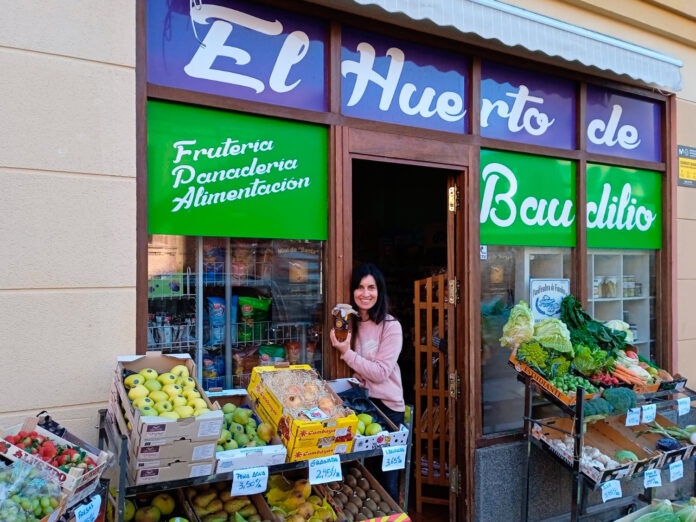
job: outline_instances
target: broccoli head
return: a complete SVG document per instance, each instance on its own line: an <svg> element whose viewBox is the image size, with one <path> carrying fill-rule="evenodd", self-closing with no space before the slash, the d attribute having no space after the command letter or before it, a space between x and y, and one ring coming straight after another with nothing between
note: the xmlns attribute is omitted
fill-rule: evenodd
<svg viewBox="0 0 696 522"><path fill-rule="evenodd" d="M617 414L625 413L628 409L636 407L637 401L637 395L633 390L623 387L619 387L615 388L610 388L605 390L603 394L603 398L610 403L614 409L614 413Z"/></svg>

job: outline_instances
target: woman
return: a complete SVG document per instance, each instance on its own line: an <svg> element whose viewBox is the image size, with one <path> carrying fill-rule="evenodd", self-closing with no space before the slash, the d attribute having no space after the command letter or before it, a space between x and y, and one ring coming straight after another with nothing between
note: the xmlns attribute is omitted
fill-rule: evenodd
<svg viewBox="0 0 696 522"><path fill-rule="evenodd" d="M367 390L372 401L397 427L404 422L405 407L400 369L397 361L402 348L403 336L401 325L394 317L388 314L388 300L384 276L374 264L365 264L354 269L351 279L351 304L358 312L358 318L354 323L353 332L349 333L345 341L339 343L332 328L330 332L331 343L341 354L341 358L355 371L354 375ZM399 502L398 471L390 471L383 474L383 482L385 489L397 503Z"/></svg>

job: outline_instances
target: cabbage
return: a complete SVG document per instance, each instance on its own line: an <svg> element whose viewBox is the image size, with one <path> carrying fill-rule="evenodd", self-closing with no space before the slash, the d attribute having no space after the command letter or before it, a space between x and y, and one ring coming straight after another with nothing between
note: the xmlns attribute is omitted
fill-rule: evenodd
<svg viewBox="0 0 696 522"><path fill-rule="evenodd" d="M604 323L604 327L605 326L613 330L624 332L626 333L626 337L625 342L631 344L635 341L629 324L623 321L615 319L616 320L611 320Z"/></svg>
<svg viewBox="0 0 696 522"><path fill-rule="evenodd" d="M514 306L510 312L510 316L503 328L503 335L500 339L500 342L503 347L508 347L515 350L521 343L531 340L534 330L534 320L531 310L526 302L522 300Z"/></svg>
<svg viewBox="0 0 696 522"><path fill-rule="evenodd" d="M533 339L537 341L546 348L550 348L559 352L568 353L573 358L573 348L570 339L570 333L566 325L558 319L546 319L535 326L534 330Z"/></svg>

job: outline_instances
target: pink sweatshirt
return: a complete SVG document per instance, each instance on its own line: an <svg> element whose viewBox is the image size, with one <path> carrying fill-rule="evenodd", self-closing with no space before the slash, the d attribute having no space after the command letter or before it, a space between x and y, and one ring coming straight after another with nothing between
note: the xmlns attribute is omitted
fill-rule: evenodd
<svg viewBox="0 0 696 522"><path fill-rule="evenodd" d="M349 349L342 355L342 359L357 373L356 377L362 379L370 397L382 400L386 406L395 411L405 411L405 407L400 369L397 362L402 347L403 339L402 328L399 322L387 314L387 318L378 325L370 320L366 322L358 321L358 331L355 346L355 351Z"/></svg>

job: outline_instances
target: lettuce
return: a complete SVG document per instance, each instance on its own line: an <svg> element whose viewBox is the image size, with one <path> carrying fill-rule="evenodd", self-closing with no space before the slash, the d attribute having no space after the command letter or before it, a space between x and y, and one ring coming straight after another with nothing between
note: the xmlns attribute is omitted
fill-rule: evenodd
<svg viewBox="0 0 696 522"><path fill-rule="evenodd" d="M528 341L532 338L534 331L534 320L531 310L525 301L521 300L518 304L514 306L510 312L510 316L503 328L503 335L500 339L500 342L503 347L508 347L514 350L522 343Z"/></svg>
<svg viewBox="0 0 696 522"><path fill-rule="evenodd" d="M537 341L546 348L550 348L559 352L566 353L573 357L573 348L570 339L570 332L564 323L558 319L546 319L535 326L534 330L533 339Z"/></svg>

